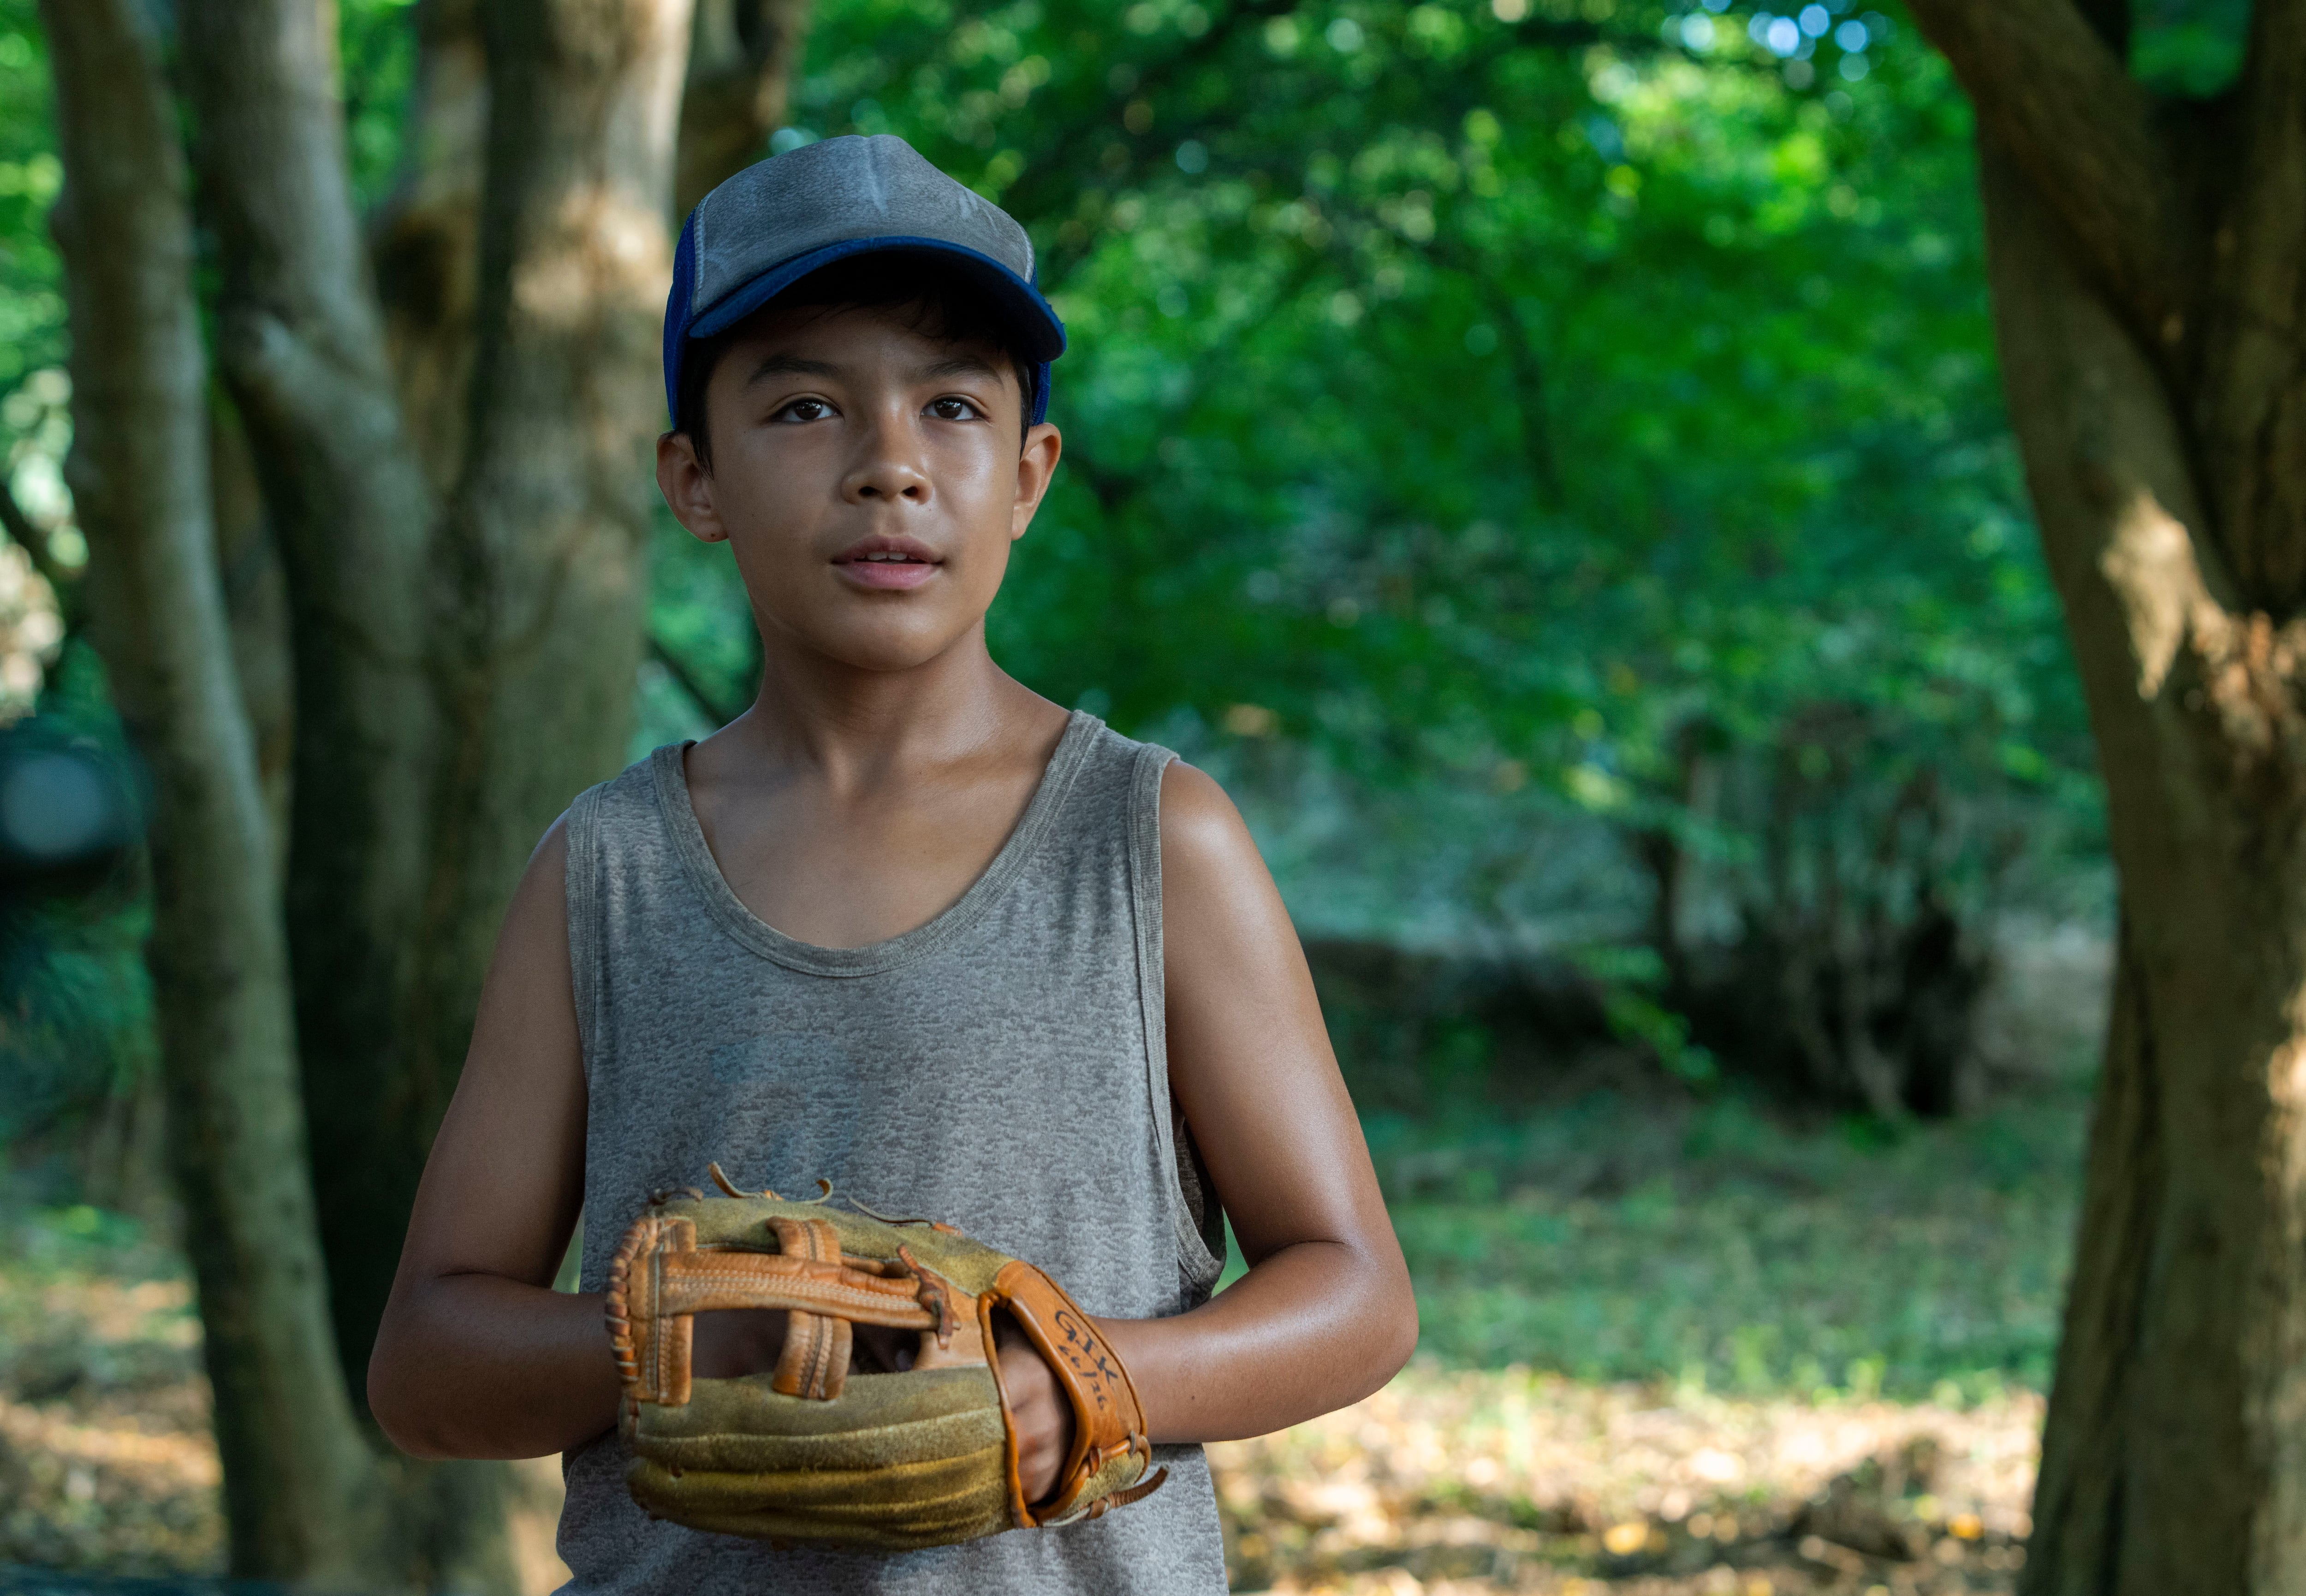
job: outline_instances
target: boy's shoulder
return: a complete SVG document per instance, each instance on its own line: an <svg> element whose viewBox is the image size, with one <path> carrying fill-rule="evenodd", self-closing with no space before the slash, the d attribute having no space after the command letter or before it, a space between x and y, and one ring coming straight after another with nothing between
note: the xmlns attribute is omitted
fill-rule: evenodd
<svg viewBox="0 0 2306 1596"><path fill-rule="evenodd" d="M581 792L572 802L568 813L571 825L580 823L585 815L656 807L668 774L677 779L684 752L689 744L686 741L659 747L628 764L622 772Z"/></svg>
<svg viewBox="0 0 2306 1596"><path fill-rule="evenodd" d="M1086 710L1071 711L1066 738L1080 737L1090 745L1100 756L1120 762L1151 759L1166 762L1176 757L1174 752L1159 744L1132 738L1112 727L1095 713Z"/></svg>
<svg viewBox="0 0 2306 1596"><path fill-rule="evenodd" d="M1048 768L1052 776L1063 771L1072 791L1129 791L1140 794L1144 801L1157 800L1164 770L1178 759L1174 752L1163 745L1126 736L1089 712L1075 710Z"/></svg>

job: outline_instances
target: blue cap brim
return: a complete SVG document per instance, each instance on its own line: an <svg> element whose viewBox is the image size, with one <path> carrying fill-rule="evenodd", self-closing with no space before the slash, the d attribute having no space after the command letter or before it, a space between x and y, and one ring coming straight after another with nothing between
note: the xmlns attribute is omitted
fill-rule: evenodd
<svg viewBox="0 0 2306 1596"><path fill-rule="evenodd" d="M788 260L759 275L690 322L679 335L668 337L666 353L668 403L676 430L683 423L676 410L686 343L727 330L814 272L837 262L867 254L898 251L933 253L962 269L1010 312L1034 366L1029 422L1036 424L1046 419L1050 385L1050 363L1066 348L1063 322L1035 286L997 260L979 252L939 240L918 236L891 235L841 241ZM690 228L683 228L682 244L688 247ZM685 276L676 265L676 286Z"/></svg>

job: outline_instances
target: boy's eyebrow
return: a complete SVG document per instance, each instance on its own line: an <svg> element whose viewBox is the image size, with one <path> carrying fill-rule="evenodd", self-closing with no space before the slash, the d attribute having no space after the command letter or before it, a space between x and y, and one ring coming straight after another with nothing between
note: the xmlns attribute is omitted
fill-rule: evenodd
<svg viewBox="0 0 2306 1596"><path fill-rule="evenodd" d="M924 368L922 373L925 378L935 379L960 376L981 376L999 378L1004 374L999 367L979 356L963 354L958 354Z"/></svg>
<svg viewBox="0 0 2306 1596"><path fill-rule="evenodd" d="M833 363L814 360L788 353L775 353L764 357L745 380L747 387L776 375L799 375L827 378L840 376L841 368ZM1002 368L978 355L958 354L922 368L920 376L932 380L960 376L1003 377Z"/></svg>
<svg viewBox="0 0 2306 1596"><path fill-rule="evenodd" d="M812 360L787 353L777 353L765 356L753 370L745 380L747 387L772 376L791 374L829 378L839 375L840 368L832 363Z"/></svg>

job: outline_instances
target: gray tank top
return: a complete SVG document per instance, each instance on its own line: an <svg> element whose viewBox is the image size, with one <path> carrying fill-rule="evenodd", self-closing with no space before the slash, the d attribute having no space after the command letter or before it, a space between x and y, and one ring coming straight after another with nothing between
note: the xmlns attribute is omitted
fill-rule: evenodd
<svg viewBox="0 0 2306 1596"><path fill-rule="evenodd" d="M857 949L821 948L782 935L744 908L713 860L688 798L681 747L667 747L579 798L569 812L567 887L573 973L588 1088L583 1287L600 1291L620 1233L656 1190L706 1185L713 1159L742 1187L808 1195L820 1177L880 1212L932 1215L1046 1269L1093 1314L1129 1318L1172 1316L1205 1302L1220 1271L1223 1225L1169 1095L1165 1044L1157 798L1168 750L1132 741L1075 713L1023 817L979 880L943 915L899 938ZM790 1549L649 1520L627 1494L622 1447L613 1432L567 1455L559 1546L580 1595L781 1596L787 1592L1215 1593L1226 1588L1218 1520L1207 1462L1199 1446L1155 1448L1171 1477L1153 1496L1095 1522L908 1554Z"/></svg>

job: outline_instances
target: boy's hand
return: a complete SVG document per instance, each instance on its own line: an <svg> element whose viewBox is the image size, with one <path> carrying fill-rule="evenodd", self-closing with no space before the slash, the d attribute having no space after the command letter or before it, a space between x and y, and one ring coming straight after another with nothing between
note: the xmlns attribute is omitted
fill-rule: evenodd
<svg viewBox="0 0 2306 1596"><path fill-rule="evenodd" d="M1074 1417L1049 1366L1005 1311L995 1316L995 1353L1000 1378L1007 1395L1019 1451L1020 1478L1028 1504L1043 1501L1054 1489L1073 1439Z"/></svg>

